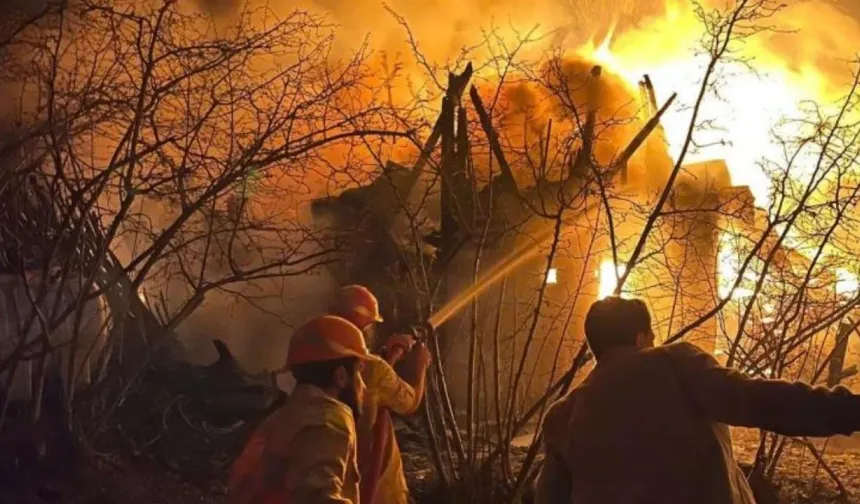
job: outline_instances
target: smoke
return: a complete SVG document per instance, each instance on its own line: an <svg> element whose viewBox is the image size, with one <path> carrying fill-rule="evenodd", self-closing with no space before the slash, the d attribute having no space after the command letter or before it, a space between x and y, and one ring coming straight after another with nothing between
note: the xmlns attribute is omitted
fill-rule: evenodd
<svg viewBox="0 0 860 504"><path fill-rule="evenodd" d="M509 139L524 136L529 137L530 146L542 145L541 137L546 133L549 121L553 120L552 138L549 143L551 153L569 149L573 152L581 147L579 142L572 146L563 147L568 138L579 138L578 124L585 123L587 109L593 105L595 110L593 157L599 167L609 167L645 125L644 105L641 101L638 90L634 90L622 77L604 68L598 78L590 76L595 63L585 58L572 55L551 60L542 67L543 85L532 82L518 83L504 87L500 108L502 136ZM650 189L662 187L672 165L662 132L658 129L650 134L628 164L628 181L638 187ZM568 166L560 166L561 159L557 159L555 176L566 178ZM520 152L525 146L514 143L512 152ZM520 175L525 177L531 170L523 166ZM575 106L578 118L574 120L571 105ZM559 99L559 90L564 90L564 99ZM532 156L536 159L540 154L533 151ZM591 97L589 88L597 90Z"/></svg>
<svg viewBox="0 0 860 504"><path fill-rule="evenodd" d="M238 12L241 8L243 2L240 0L195 0L199 8L213 16L218 17L227 16Z"/></svg>
<svg viewBox="0 0 860 504"><path fill-rule="evenodd" d="M29 2L25 0L13 0L0 3L0 40L5 41L11 40L22 24L46 6L47 0ZM0 133L7 133L14 119L14 115L19 106L20 83L8 78L7 72L4 72L4 77L0 83ZM7 67L16 66L25 60L26 53L12 44L6 44L0 48L0 64Z"/></svg>
<svg viewBox="0 0 860 504"><path fill-rule="evenodd" d="M634 28L653 16L663 12L664 0L620 0L613 2L596 2L592 0L535 0L526 6L519 0L428 0L424 1L396 0L385 2L377 0L301 0L283 1L261 0L193 0L198 7L216 17L223 19L244 9L266 8L279 17L298 9L324 14L337 28L336 45L343 51L348 52L368 43L371 49L393 55L409 55L412 51L404 28L392 13L406 21L422 53L432 62L444 64L456 58L464 47L472 47L481 42L492 28L510 38L515 31L524 34L536 28L535 35L544 41L556 45L576 46L595 38L601 38L611 29L622 31Z"/></svg>
<svg viewBox="0 0 860 504"><path fill-rule="evenodd" d="M520 2L512 0L477 0L471 1L439 0L424 2L396 0L386 5L374 0L323 0L280 3L251 0L244 6L251 9L266 6L279 16L285 16L294 9L306 9L327 14L336 27L336 50L345 55L367 43L376 56L398 61L411 75L420 75L425 70L416 66L405 28L385 7L389 8L407 23L418 49L430 62L444 66L458 56L464 47L474 47L484 42L493 26L511 43L516 39L514 32L525 33L536 26L540 40L529 55L539 59L549 45L575 47L603 34L613 27L623 31L662 11L662 0L620 2L613 6L584 1L537 0L525 10ZM277 367L286 349L290 326L324 309L334 282L327 274L286 279L284 292L278 292L274 285L255 285L242 289L269 297L260 307L237 301L234 296L212 295L184 327L188 351L198 359L214 356L207 339L218 336L224 338L242 361L251 368ZM613 114L627 119L603 130L595 149L597 159L606 164L628 143L643 124L637 117L639 107L637 94L616 75L606 72L602 80L598 122L606 125ZM547 91L531 85L507 86L498 111L505 110L501 127L515 130L527 124L530 136L543 132L550 117L564 115L559 103L553 103ZM562 62L560 79L570 80L569 87L577 90L572 98L579 105L587 101L582 84L594 64L581 58L568 57ZM216 17L223 18L243 7L241 2L214 2L199 0L197 5ZM492 77L478 75L474 81L489 90L496 85ZM476 59L486 58L487 54L478 49L469 56ZM259 311L261 307L279 316L269 316Z"/></svg>
<svg viewBox="0 0 860 504"><path fill-rule="evenodd" d="M783 31L772 34L766 42L766 46L782 59L790 70L799 74L819 73L824 79L825 91L829 94L838 93L850 77L851 69L848 62L858 57L858 47L860 47L860 2L853 0L817 0L792 3L778 16L777 21Z"/></svg>
<svg viewBox="0 0 860 504"><path fill-rule="evenodd" d="M211 340L222 339L247 372L281 368L293 329L311 317L321 313L329 306L336 284L326 268L320 268L311 272L283 277L233 283L206 293L203 303L177 329L184 351L184 357L193 362L204 363L212 362L217 356ZM218 239L210 247L201 242L182 254L182 269L177 257L169 256L157 272L151 274L141 288L148 305L160 313L165 304L169 314L177 314L192 293L188 281L180 272L184 267L194 274L202 269L201 257L206 257L206 278L212 281L232 276L231 267L225 259L227 245L223 239ZM281 236L276 239L261 230L250 232L254 246L244 245L249 240L243 239L232 249L233 260L238 261L243 268L249 268L278 258L271 257L280 240L296 243L300 240ZM141 206L135 210L148 216L154 228L161 228L171 224L178 215L162 202L140 198ZM129 231L114 249L117 257L126 264L149 246L152 241ZM309 228L313 221L308 212L295 214L295 221L283 223L279 229L286 235L288 229ZM198 215L186 226L194 233L202 233L204 229L216 226L203 215ZM299 254L312 254L320 249L311 243L300 250Z"/></svg>
<svg viewBox="0 0 860 504"><path fill-rule="evenodd" d="M475 81L492 87L496 78L486 50L479 47L491 31L511 45L533 27L539 41L522 49L521 58L544 59L552 47L560 47L567 57L589 43L595 45L611 34L610 50L621 57L622 75L630 86L648 72L658 85L658 98L664 101L673 90L681 93L677 105L689 106L695 90L695 79L702 75L701 65L666 65L670 61L690 60L692 48L700 42L701 32L689 0L604 1L582 0L537 0L526 8L517 0L432 0L417 2L406 0L295 0L287 3L262 0L197 0L214 13L225 12L224 6L255 8L265 6L281 17L298 8L326 14L336 28L335 46L343 55L366 45L374 51L372 65L397 66L412 84L406 95L417 89L434 88L421 65L411 55L416 47L430 63L444 67L435 76L443 85L447 70L466 47L474 50L466 57L478 66ZM805 95L801 92L770 105L777 110L794 100L836 98L848 77L849 65L845 62L854 56L860 40L860 3L855 0L804 0L789 2L775 19L763 21L779 30L759 36L751 44L754 61L777 78L803 81L799 87L820 87ZM760 114L754 118L736 117L730 123L747 125L761 133L740 138L720 138L714 144L736 144L736 156L714 150L690 161L728 156L738 182L758 187L757 197L766 193L767 178L754 167L758 155L747 152L769 132L771 118ZM683 138L687 115L676 106L666 119L673 155L678 155L678 140ZM727 2L711 0L704 3L707 8L726 8ZM728 104L744 117L747 102ZM404 27L387 9L392 11L409 25L411 40ZM623 95L635 102L639 98L635 89ZM545 125L538 122L533 126L540 131ZM747 81L734 87L747 87ZM512 87L510 94L520 92Z"/></svg>

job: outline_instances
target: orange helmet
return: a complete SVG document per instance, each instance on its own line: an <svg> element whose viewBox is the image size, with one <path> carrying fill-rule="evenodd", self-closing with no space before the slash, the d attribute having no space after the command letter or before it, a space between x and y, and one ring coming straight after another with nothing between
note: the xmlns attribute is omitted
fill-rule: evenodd
<svg viewBox="0 0 860 504"><path fill-rule="evenodd" d="M352 323L341 317L327 315L315 318L300 327L294 334L290 340L286 365L287 370L294 365L353 357L364 359L369 356L362 332Z"/></svg>
<svg viewBox="0 0 860 504"><path fill-rule="evenodd" d="M360 326L366 323L383 321L379 311L379 304L377 298L366 287L359 285L348 285L338 290L336 297L336 302L334 311ZM365 320L355 320L360 318Z"/></svg>

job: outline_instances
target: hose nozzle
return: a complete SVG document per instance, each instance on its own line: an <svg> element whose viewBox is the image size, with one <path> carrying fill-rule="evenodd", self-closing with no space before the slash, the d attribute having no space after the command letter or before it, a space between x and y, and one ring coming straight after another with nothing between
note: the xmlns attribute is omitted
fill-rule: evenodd
<svg viewBox="0 0 860 504"><path fill-rule="evenodd" d="M430 321L424 321L420 323L408 326L403 332L411 335L415 338L416 342L422 343L426 343L429 338L434 334L435 328Z"/></svg>

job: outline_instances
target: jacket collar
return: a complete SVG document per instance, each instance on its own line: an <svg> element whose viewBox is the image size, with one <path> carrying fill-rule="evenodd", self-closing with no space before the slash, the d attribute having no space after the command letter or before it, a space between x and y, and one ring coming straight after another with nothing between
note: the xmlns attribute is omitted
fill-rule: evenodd
<svg viewBox="0 0 860 504"><path fill-rule="evenodd" d="M617 362L627 360L630 356L639 354L643 349L630 345L632 346L624 346L607 349L597 362L597 367L612 365Z"/></svg>
<svg viewBox="0 0 860 504"><path fill-rule="evenodd" d="M320 388L314 385L308 384L297 384L293 391L292 396L304 398L323 398L336 400Z"/></svg>

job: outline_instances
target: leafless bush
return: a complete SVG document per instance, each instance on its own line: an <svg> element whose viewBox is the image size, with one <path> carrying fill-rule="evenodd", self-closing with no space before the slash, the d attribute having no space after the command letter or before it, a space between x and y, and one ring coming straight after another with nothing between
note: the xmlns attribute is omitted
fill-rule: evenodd
<svg viewBox="0 0 860 504"><path fill-rule="evenodd" d="M128 388L156 350L173 342L174 330L214 291L240 297L235 285L298 276L335 260L333 243L297 215L302 198L339 179L328 167L337 164L342 172L355 173L373 169L373 153L385 152L401 138L409 137L399 110L379 99L380 90L368 86L371 77L364 48L340 58L331 54L332 30L323 18L298 10L279 20L266 10L244 10L225 27L172 1L143 3L91 0L53 6L11 31L2 69L19 104L0 149L5 154L2 175L4 273L18 276L27 301L3 338L10 345L0 357L0 375L8 392L19 369L41 361L39 383L56 371L48 362L62 353L67 407L74 410L76 387L91 375L98 382L119 362ZM94 303L102 303L96 327L83 327ZM33 397L34 411L42 399L37 392Z"/></svg>

